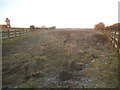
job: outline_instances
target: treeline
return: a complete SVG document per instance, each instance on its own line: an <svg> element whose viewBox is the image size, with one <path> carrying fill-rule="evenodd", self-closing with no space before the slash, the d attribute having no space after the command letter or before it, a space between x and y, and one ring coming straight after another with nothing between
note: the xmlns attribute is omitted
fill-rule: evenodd
<svg viewBox="0 0 120 90"><path fill-rule="evenodd" d="M31 29L36 29L34 30L38 29L51 30L55 30L56 28L56 26L48 27L44 26L40 27L36 27L33 25L30 26Z"/></svg>
<svg viewBox="0 0 120 90"><path fill-rule="evenodd" d="M105 30L120 30L120 23L118 23L108 26L105 27Z"/></svg>
<svg viewBox="0 0 120 90"><path fill-rule="evenodd" d="M101 22L95 25L95 27L96 30L119 30L120 32L120 23L116 23L112 25L108 26L104 26L106 25L102 22Z"/></svg>

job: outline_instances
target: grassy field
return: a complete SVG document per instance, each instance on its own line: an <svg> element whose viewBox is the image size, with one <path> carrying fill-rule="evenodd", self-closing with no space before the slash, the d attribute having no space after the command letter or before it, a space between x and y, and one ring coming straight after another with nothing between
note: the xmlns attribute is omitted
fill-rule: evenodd
<svg viewBox="0 0 120 90"><path fill-rule="evenodd" d="M109 41L106 36L102 35L101 33L97 31L87 30L61 30L63 31L60 30L56 31L47 31L39 32L25 36L20 38L14 39L10 41L4 41L3 39L2 54L2 58L3 68L2 72L3 76L3 86L6 87L27 88L44 88L42 87L48 88L52 88L56 87L58 88L65 87L84 88L82 87L89 88L112 88L117 87L117 78L118 59L114 51L112 50L111 45ZM35 72L39 72L39 75L35 76L30 75Z"/></svg>

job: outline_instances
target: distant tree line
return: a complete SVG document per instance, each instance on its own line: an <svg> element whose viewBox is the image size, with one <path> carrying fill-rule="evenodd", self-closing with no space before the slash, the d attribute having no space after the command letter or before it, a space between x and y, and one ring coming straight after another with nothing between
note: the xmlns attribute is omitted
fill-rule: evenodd
<svg viewBox="0 0 120 90"><path fill-rule="evenodd" d="M119 30L120 32L120 23L116 23L112 25L108 26L105 27L105 24L102 22L101 22L95 25L95 27L96 30Z"/></svg>
<svg viewBox="0 0 120 90"><path fill-rule="evenodd" d="M31 25L30 28L33 29L38 29L51 30L55 30L56 28L56 26L48 27L44 26L40 27L36 27L33 25Z"/></svg>
<svg viewBox="0 0 120 90"><path fill-rule="evenodd" d="M108 26L105 27L105 30L120 30L120 23L118 23Z"/></svg>

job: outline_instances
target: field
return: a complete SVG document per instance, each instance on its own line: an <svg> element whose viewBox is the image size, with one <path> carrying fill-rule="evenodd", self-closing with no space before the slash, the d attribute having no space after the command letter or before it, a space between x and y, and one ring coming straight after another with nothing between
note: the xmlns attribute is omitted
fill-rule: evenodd
<svg viewBox="0 0 120 90"><path fill-rule="evenodd" d="M3 68L2 72L3 78L3 87L29 88L61 88L65 87L80 88L113 88L117 87L118 81L117 69L118 67L118 58L115 53L111 47L111 44L107 37L105 36L101 33L97 31L91 30L71 30L67 29L69 30L60 30L42 31L24 36L16 39L13 38L11 41L3 40L2 47L2 58ZM38 72L40 73L34 77L32 74Z"/></svg>

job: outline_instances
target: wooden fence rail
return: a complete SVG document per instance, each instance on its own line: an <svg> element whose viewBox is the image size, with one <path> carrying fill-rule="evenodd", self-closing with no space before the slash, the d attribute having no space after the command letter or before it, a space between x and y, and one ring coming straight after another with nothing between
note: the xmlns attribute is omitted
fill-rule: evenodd
<svg viewBox="0 0 120 90"><path fill-rule="evenodd" d="M32 29L28 28L2 28L2 39L7 38L9 39L13 37L17 37L20 36L25 35L32 32L39 31L39 29L37 30Z"/></svg>
<svg viewBox="0 0 120 90"><path fill-rule="evenodd" d="M120 32L112 30L101 30L102 34L103 33L108 37L112 44L113 49L116 50L120 55Z"/></svg>

